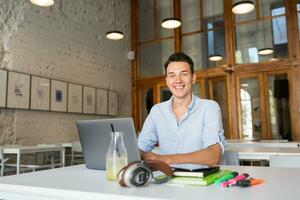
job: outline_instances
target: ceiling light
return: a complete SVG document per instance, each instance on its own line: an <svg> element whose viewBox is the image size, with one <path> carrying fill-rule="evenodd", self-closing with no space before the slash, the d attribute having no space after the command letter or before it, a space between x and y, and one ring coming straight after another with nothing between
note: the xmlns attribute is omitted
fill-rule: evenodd
<svg viewBox="0 0 300 200"><path fill-rule="evenodd" d="M263 49L259 49L258 52L259 55L269 55L273 53L274 52L272 48L261 48Z"/></svg>
<svg viewBox="0 0 300 200"><path fill-rule="evenodd" d="M124 38L124 34L120 31L114 30L115 31L110 31L106 33L106 38L113 40L119 40L123 38Z"/></svg>
<svg viewBox="0 0 300 200"><path fill-rule="evenodd" d="M280 60L276 57L273 57L268 60L270 61L276 61Z"/></svg>
<svg viewBox="0 0 300 200"><path fill-rule="evenodd" d="M46 7L52 6L55 2L53 1L55 0L30 0L31 2L32 3L39 6Z"/></svg>
<svg viewBox="0 0 300 200"><path fill-rule="evenodd" d="M115 40L119 40L124 38L124 36L123 32L117 30L116 26L117 26L116 24L117 18L116 14L117 0L114 0L112 5L113 7L113 12L114 18L113 22L114 28L112 31L108 31L106 34L106 38L108 39Z"/></svg>
<svg viewBox="0 0 300 200"><path fill-rule="evenodd" d="M209 60L214 62L222 60L224 58L220 55L211 55L209 58Z"/></svg>
<svg viewBox="0 0 300 200"><path fill-rule="evenodd" d="M235 3L232 8L232 12L235 14L246 14L254 10L255 6L253 2L251 1L240 1L236 3Z"/></svg>
<svg viewBox="0 0 300 200"><path fill-rule="evenodd" d="M181 21L180 23L179 19L175 18L167 18L163 20L161 24L162 27L168 29L172 29L177 28L181 25Z"/></svg>

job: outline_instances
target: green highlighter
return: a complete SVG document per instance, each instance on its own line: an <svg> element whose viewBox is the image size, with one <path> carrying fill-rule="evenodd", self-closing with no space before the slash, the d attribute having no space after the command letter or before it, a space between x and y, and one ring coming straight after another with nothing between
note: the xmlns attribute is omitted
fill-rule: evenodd
<svg viewBox="0 0 300 200"><path fill-rule="evenodd" d="M215 183L221 183L228 180L233 178L238 175L238 172L234 172L227 174L218 179L213 182Z"/></svg>

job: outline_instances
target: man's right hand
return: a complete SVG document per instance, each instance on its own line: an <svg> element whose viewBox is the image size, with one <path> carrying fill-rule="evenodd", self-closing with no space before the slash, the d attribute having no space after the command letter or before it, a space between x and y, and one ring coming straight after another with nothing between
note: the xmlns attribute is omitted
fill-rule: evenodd
<svg viewBox="0 0 300 200"><path fill-rule="evenodd" d="M156 160L164 162L167 164L171 164L171 160L168 155L162 155L150 152L142 152L141 150L141 156L142 160L146 160L144 161L151 160Z"/></svg>

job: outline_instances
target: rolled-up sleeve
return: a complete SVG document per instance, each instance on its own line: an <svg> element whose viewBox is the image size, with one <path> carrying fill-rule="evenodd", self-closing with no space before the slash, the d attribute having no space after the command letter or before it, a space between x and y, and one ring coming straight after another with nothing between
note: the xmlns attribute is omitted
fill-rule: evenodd
<svg viewBox="0 0 300 200"><path fill-rule="evenodd" d="M145 152L147 152L151 151L158 142L158 139L156 127L154 119L155 113L155 105L151 110L148 116L145 121L141 132L138 137L138 145L139 149Z"/></svg>
<svg viewBox="0 0 300 200"><path fill-rule="evenodd" d="M224 131L222 121L222 117L220 108L217 102L213 101L209 101L211 102L209 106L207 108L204 119L205 121L204 125L203 140L203 147L206 148L214 144L218 144L220 145L222 150L222 154L223 154L225 145L226 143L224 135Z"/></svg>

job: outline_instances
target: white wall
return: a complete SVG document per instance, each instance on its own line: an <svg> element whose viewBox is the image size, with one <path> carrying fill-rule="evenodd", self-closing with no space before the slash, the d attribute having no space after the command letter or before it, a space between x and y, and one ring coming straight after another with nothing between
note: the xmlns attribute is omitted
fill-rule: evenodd
<svg viewBox="0 0 300 200"><path fill-rule="evenodd" d="M39 7L31 4L29 0L0 0L0 68L56 79L102 88L114 90L119 92L119 116L130 116L131 112L131 65L126 56L130 48L130 0L117 1L117 28L125 32L125 39L118 41L110 41L105 38L105 32L113 29L114 17L113 9L111 0L56 0L54 6L49 8ZM108 116L87 115L47 112L9 109L1 108L0 113L0 144L11 143L21 143L27 145L41 143L71 141L77 139L77 131L75 125L75 119L103 118Z"/></svg>

